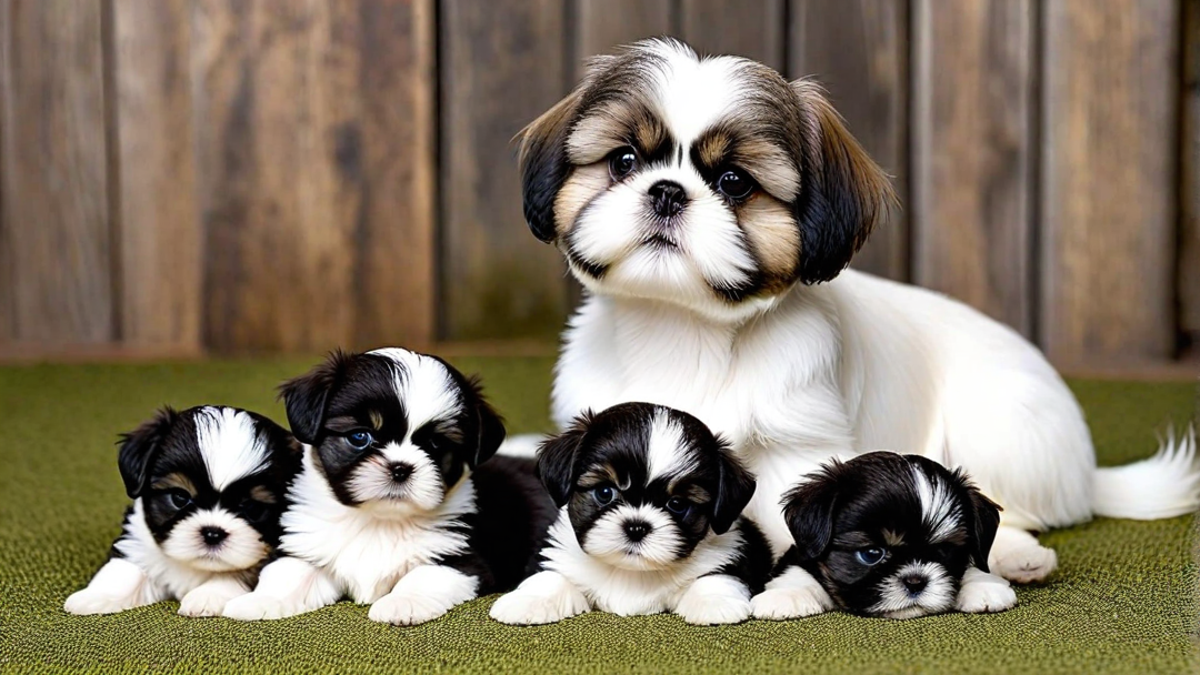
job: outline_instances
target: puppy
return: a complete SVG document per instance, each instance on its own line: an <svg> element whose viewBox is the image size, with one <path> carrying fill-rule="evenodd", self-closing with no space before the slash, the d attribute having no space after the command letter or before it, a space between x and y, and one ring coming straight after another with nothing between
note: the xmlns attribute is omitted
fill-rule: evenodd
<svg viewBox="0 0 1200 675"><path fill-rule="evenodd" d="M881 448L906 448L946 465L961 466L1005 509L991 564L1001 576L1020 581L1038 580L1055 568L1056 556L1026 531L1073 525L1097 515L1149 519L1188 514L1200 506L1200 471L1185 446L1166 447L1152 459L1122 467L1097 468L1088 429L1072 393L1038 350L1019 334L965 305L932 292L844 269L895 200L887 177L855 141L816 84L803 80L791 83L763 64L728 56L702 58L677 40L648 40L592 60L578 88L524 130L519 141L525 215L534 236L557 247L588 294L569 324L553 382L553 420L564 429L581 410L600 410L623 401L649 401L692 413L724 437L759 482L747 514L761 526L777 556L792 542L778 502L794 480L827 460Z"/></svg>
<svg viewBox="0 0 1200 675"><path fill-rule="evenodd" d="M77 615L113 613L167 599L180 599L179 614L191 616L218 616L229 599L247 592L279 539L279 519L288 483L299 469L299 448L289 433L273 422L255 413L228 407L204 406L178 412L166 407L138 429L123 436L118 459L120 472L133 505L126 511L122 534L114 541L109 559L85 588L69 596L63 608Z"/></svg>
<svg viewBox="0 0 1200 675"><path fill-rule="evenodd" d="M370 620L405 625L424 623L481 594L514 587L535 563L538 546L554 516L554 507L538 482L531 459L491 458L506 434L502 422L482 396L478 385L438 358L392 347L361 354L334 353L324 364L280 387L294 434L305 444L302 469L289 493L290 504L282 519L281 557L265 567L256 590L227 604L224 616L244 620L275 619L315 610L347 596L357 603L370 603Z"/></svg>
<svg viewBox="0 0 1200 675"><path fill-rule="evenodd" d="M549 534L540 571L494 603L490 616L508 624L549 624L594 608L622 615L640 615L672 611L693 624L734 624L750 617L750 599L764 584L770 569L770 553L756 525L739 515L755 490L754 480L702 422L685 413L643 403L629 403L578 418L567 431L541 446L537 470L560 512Z"/></svg>
<svg viewBox="0 0 1200 675"><path fill-rule="evenodd" d="M753 599L754 616L765 619L797 618L836 608L860 615L904 619L955 610L966 612L999 612L1016 605L1016 597L1006 580L988 573L988 557L1000 520L1000 508L976 489L962 471L952 471L924 457L874 451L843 463L833 462L807 478L785 496L783 514L796 543L784 554L766 591Z"/></svg>

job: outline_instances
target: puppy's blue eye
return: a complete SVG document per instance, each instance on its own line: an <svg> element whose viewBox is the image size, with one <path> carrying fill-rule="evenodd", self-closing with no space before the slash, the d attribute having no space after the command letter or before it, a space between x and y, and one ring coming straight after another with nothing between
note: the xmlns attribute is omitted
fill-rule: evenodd
<svg viewBox="0 0 1200 675"><path fill-rule="evenodd" d="M187 507L192 501L191 495L182 489L175 489L168 492L166 496L169 504L174 508L178 510Z"/></svg>
<svg viewBox="0 0 1200 675"><path fill-rule="evenodd" d="M361 430L352 432L345 437L350 446L357 450L364 450L371 445L374 439L372 435L366 431Z"/></svg>
<svg viewBox="0 0 1200 675"><path fill-rule="evenodd" d="M691 505L687 499L679 496L674 496L669 499L666 504L667 510L677 515L683 515L688 511Z"/></svg>
<svg viewBox="0 0 1200 675"><path fill-rule="evenodd" d="M599 505L604 506L613 502L616 497L616 490L611 486L602 486L593 491L594 498Z"/></svg>
<svg viewBox="0 0 1200 675"><path fill-rule="evenodd" d="M856 559L863 564L868 566L872 566L879 563L883 558L885 554L884 549L876 547L858 549L855 553Z"/></svg>

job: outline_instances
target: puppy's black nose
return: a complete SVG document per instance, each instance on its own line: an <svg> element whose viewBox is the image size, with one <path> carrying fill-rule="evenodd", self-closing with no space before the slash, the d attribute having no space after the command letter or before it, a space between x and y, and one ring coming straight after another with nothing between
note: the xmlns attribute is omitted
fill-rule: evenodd
<svg viewBox="0 0 1200 675"><path fill-rule="evenodd" d="M227 538L228 534L225 530L217 527L207 526L200 529L200 533L206 545L212 547L218 545Z"/></svg>
<svg viewBox="0 0 1200 675"><path fill-rule="evenodd" d="M413 472L413 468L411 465L403 463L394 463L390 465L391 478L396 483L403 483L410 477Z"/></svg>
<svg viewBox="0 0 1200 675"><path fill-rule="evenodd" d="M924 590L928 582L927 577L917 574L904 576L901 580L910 594L915 595Z"/></svg>
<svg viewBox="0 0 1200 675"><path fill-rule="evenodd" d="M687 202L686 194L682 186L672 181L663 180L652 185L648 191L654 212L659 216L665 218L677 215L682 211Z"/></svg>
<svg viewBox="0 0 1200 675"><path fill-rule="evenodd" d="M627 521L624 526L625 532L630 541L637 542L641 540L650 532L651 528L649 524L643 521Z"/></svg>

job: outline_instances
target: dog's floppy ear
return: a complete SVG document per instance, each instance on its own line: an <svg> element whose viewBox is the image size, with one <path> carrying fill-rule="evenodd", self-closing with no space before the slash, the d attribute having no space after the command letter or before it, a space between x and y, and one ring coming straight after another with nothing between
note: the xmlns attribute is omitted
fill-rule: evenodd
<svg viewBox="0 0 1200 675"><path fill-rule="evenodd" d="M840 489L837 475L841 469L841 463L836 463L808 476L784 495L782 502L784 518L796 545L796 550L802 562L820 558L825 554L833 536L833 520Z"/></svg>
<svg viewBox="0 0 1200 675"><path fill-rule="evenodd" d="M837 276L866 241L873 229L897 201L888 176L871 158L852 135L817 84L806 79L791 83L807 118L801 141L800 165L802 188L795 204L795 213L801 230L801 250L797 277L805 284L827 281Z"/></svg>
<svg viewBox="0 0 1200 675"><path fill-rule="evenodd" d="M293 434L303 443L315 444L324 422L329 394L342 378L346 365L352 357L339 350L334 350L325 361L307 373L283 383L279 388L279 394L285 403L287 417Z"/></svg>
<svg viewBox="0 0 1200 675"><path fill-rule="evenodd" d="M131 432L121 435L119 442L118 465L129 498L136 498L142 495L149 481L150 466L154 457L160 450L163 441L179 418L178 412L169 407L163 407L154 417Z"/></svg>
<svg viewBox="0 0 1200 675"><path fill-rule="evenodd" d="M592 419L592 411L585 411L573 420L570 427L559 434L542 442L537 452L537 474L556 506L560 508L566 504L572 494L577 477L577 453Z"/></svg>
<svg viewBox="0 0 1200 675"><path fill-rule="evenodd" d="M467 379L467 385L477 417L479 431L477 448L474 456L468 459L468 464L472 470L495 455L506 436L506 430L502 418L487 401L483 395L480 383L476 378Z"/></svg>
<svg viewBox="0 0 1200 675"><path fill-rule="evenodd" d="M1002 508L977 489L961 471L956 471L955 476L965 488L970 506L970 513L966 514L966 525L969 529L968 543L975 567L985 572L989 572L988 559L999 525Z"/></svg>
<svg viewBox="0 0 1200 675"><path fill-rule="evenodd" d="M733 454L731 446L719 436L716 440L720 457L718 466L720 474L717 494L714 502L712 519L710 525L715 534L722 534L727 532L748 504L756 489L756 481L753 475L745 469Z"/></svg>

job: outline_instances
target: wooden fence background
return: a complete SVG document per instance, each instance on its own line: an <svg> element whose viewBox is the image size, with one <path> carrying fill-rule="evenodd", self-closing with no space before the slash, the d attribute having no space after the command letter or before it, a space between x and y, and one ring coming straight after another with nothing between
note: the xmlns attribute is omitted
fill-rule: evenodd
<svg viewBox="0 0 1200 675"><path fill-rule="evenodd" d="M0 0L0 353L111 346L147 353L221 353L322 350L329 347L553 337L578 296L555 253L526 232L510 137L576 81L583 57L646 35L677 34L703 51L745 54L795 77L812 74L824 83L852 130L896 179L905 209L876 234L856 266L959 296L1038 341L1059 364L1161 363L1174 359L1200 336L1200 0L162 0Z"/></svg>

